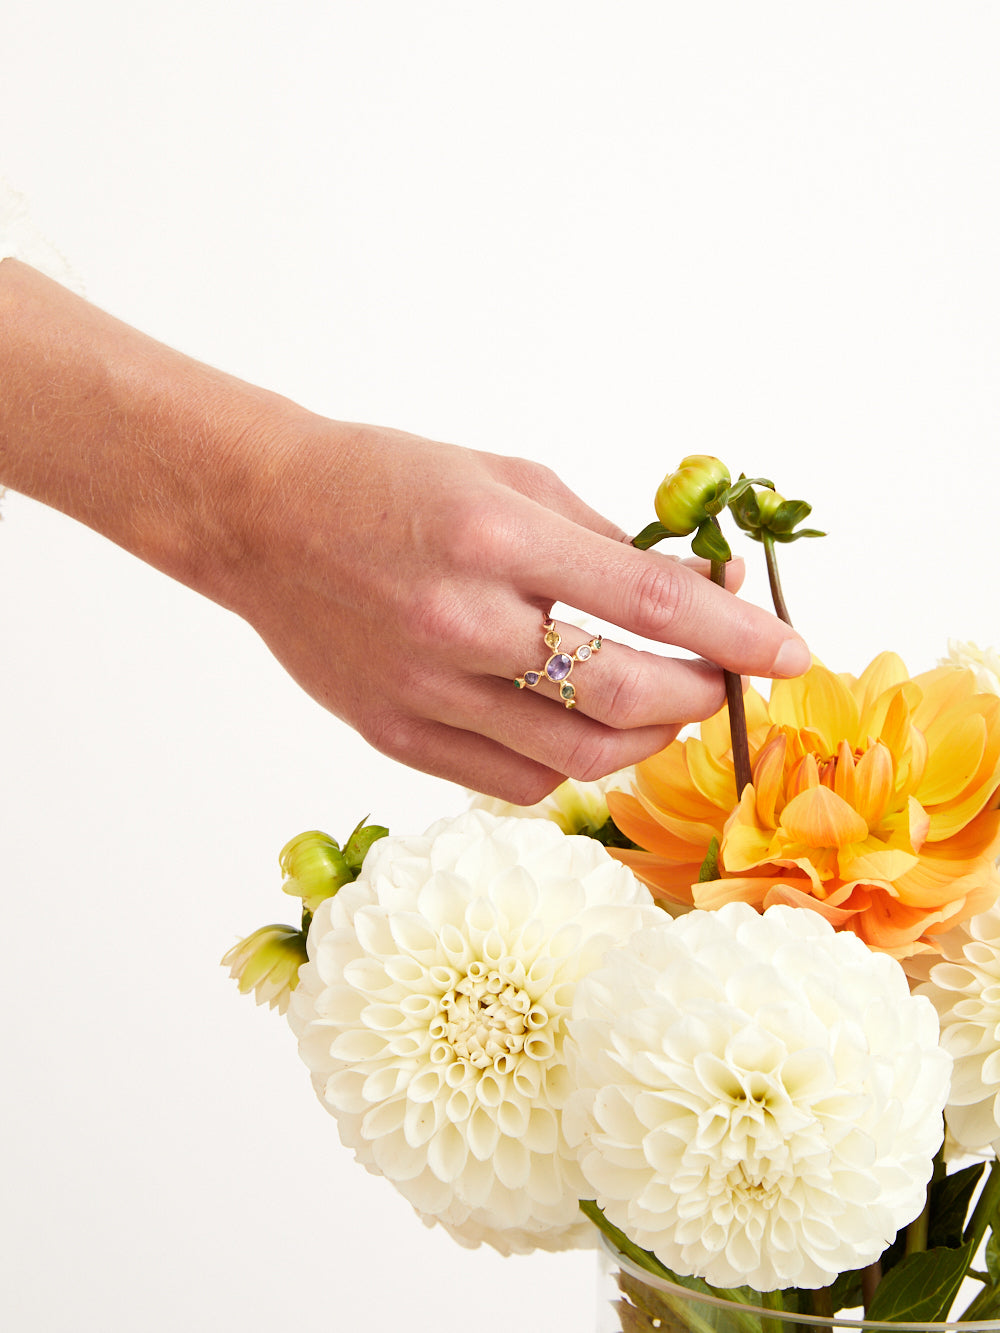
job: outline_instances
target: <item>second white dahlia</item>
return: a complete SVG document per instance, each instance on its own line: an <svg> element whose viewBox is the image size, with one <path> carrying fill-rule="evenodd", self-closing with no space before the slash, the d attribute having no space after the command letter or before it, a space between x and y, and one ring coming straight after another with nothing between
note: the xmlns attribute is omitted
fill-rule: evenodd
<svg viewBox="0 0 1000 1333"><path fill-rule="evenodd" d="M421 837L384 837L368 853L360 877L318 907L308 936L309 954L288 1012L320 1101L336 1117L341 1138L368 1170L388 1177L426 1220L440 1222L467 1245L487 1241L504 1252L580 1244L592 1229L579 1215L578 1201L586 1192L577 1162L562 1133L562 1106L569 1090L564 1057L565 1024L579 981L599 964L607 950L662 916L639 881L590 838L567 837L548 821L497 818L481 810L440 822Z"/></svg>
<svg viewBox="0 0 1000 1333"><path fill-rule="evenodd" d="M1000 908L995 907L950 932L941 941L944 960L930 968L930 980L918 990L929 998L938 1010L941 1026L941 1044L954 1057L954 1070L946 1113L947 1125L953 1139L962 1148L975 1152L1000 1148Z"/></svg>
<svg viewBox="0 0 1000 1333"><path fill-rule="evenodd" d="M564 1112L564 1130L578 1146L591 1193L613 1223L678 1274L700 1276L718 1287L749 1285L759 1290L827 1285L841 1272L871 1263L920 1211L941 1131L951 1060L939 1047L937 1018L929 1001L911 995L901 966L809 911L777 906L760 915L746 904L731 904L713 912L696 911L639 934L578 986L567 1051L574 1092Z"/></svg>

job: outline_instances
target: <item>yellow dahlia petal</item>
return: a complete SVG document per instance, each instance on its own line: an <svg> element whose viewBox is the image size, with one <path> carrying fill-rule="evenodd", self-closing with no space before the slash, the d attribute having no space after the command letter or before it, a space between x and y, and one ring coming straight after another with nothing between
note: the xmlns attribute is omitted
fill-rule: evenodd
<svg viewBox="0 0 1000 1333"><path fill-rule="evenodd" d="M670 865L654 854L630 849L607 849L613 858L629 868L646 886L656 899L676 905L690 907L693 901L692 888L697 880L698 867Z"/></svg>
<svg viewBox="0 0 1000 1333"><path fill-rule="evenodd" d="M857 735L859 720L858 708L849 688L840 678L819 663L815 663L805 675L795 679L775 682L772 692L769 710L772 721L784 725L815 730L823 736L829 754L842 738L852 739Z"/></svg>
<svg viewBox="0 0 1000 1333"><path fill-rule="evenodd" d="M844 879L894 881L919 864L919 857L912 851L875 844L870 840L872 845L840 859L841 872Z"/></svg>
<svg viewBox="0 0 1000 1333"><path fill-rule="evenodd" d="M787 747L785 734L778 733L763 748L757 758L753 771L753 787L755 795L756 817L761 825L772 828L776 828L779 800L783 803L783 780Z"/></svg>
<svg viewBox="0 0 1000 1333"><path fill-rule="evenodd" d="M657 808L669 808L674 815L696 820L705 820L722 805L727 813L735 795L728 791L722 795L721 802L713 802L701 794L691 781L687 754L692 741L678 742L636 767L635 788L643 802Z"/></svg>
<svg viewBox="0 0 1000 1333"><path fill-rule="evenodd" d="M691 860L702 861L705 855L698 856L699 848L677 839L674 834L658 820L659 812L634 797L622 792L613 792L608 795L609 811L614 822L630 840L669 861L686 863Z"/></svg>
<svg viewBox="0 0 1000 1333"><path fill-rule="evenodd" d="M838 747L836 760L832 772L832 788L838 796L857 809L857 792L856 767L851 747L845 739ZM827 779L823 785L831 786L831 782Z"/></svg>
<svg viewBox="0 0 1000 1333"><path fill-rule="evenodd" d="M852 909L839 908L814 896L795 883L786 881L772 883L765 896L764 907L782 904L795 907L803 907L818 912L837 929L844 927L855 913Z"/></svg>
<svg viewBox="0 0 1000 1333"><path fill-rule="evenodd" d="M894 767L891 754L887 746L881 743L877 743L862 755L855 768L855 799L852 803L869 828L875 827L883 817L894 794Z"/></svg>
<svg viewBox="0 0 1000 1333"><path fill-rule="evenodd" d="M688 743L687 756L689 780L700 795L714 807L726 809L736 800L736 782L731 752L727 751L723 756L714 755L702 742L693 739Z"/></svg>
<svg viewBox="0 0 1000 1333"><path fill-rule="evenodd" d="M905 665L897 653L883 652L876 657L861 674L853 688L853 693L859 707L861 736L877 735L880 728L889 691L909 680Z"/></svg>
<svg viewBox="0 0 1000 1333"><path fill-rule="evenodd" d="M812 753L808 753L790 770L786 783L786 798L790 800L794 799L799 795L819 787L820 783L819 769L815 757Z"/></svg>
<svg viewBox="0 0 1000 1333"><path fill-rule="evenodd" d="M834 792L821 785L795 796L785 807L782 817L782 828L791 837L805 845L818 848L837 847L861 841L867 836L868 828L863 818Z"/></svg>
<svg viewBox="0 0 1000 1333"><path fill-rule="evenodd" d="M926 806L953 801L962 797L972 776L978 772L986 742L986 729L984 720L980 715L972 715L952 720L937 738L928 737L930 751L919 790L921 803Z"/></svg>

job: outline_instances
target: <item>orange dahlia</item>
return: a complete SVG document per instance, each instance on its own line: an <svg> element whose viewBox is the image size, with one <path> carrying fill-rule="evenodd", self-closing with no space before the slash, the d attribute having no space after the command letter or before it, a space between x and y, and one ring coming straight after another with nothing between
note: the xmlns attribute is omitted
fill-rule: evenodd
<svg viewBox="0 0 1000 1333"><path fill-rule="evenodd" d="M751 688L745 697L753 780L737 802L727 709L701 725L700 737L678 742L636 767L634 794L611 792L608 804L617 826L644 851L615 851L666 905L714 909L733 900L745 901L761 911L775 903L812 908L840 929L853 931L871 947L902 958L934 948L931 938L992 905L1000 893L1000 880L994 862L1000 841L1000 696L978 692L973 671L944 666L910 679L899 656L884 652L857 678L815 664L804 677L774 683L769 702ZM717 877L698 882L713 837L719 841Z"/></svg>

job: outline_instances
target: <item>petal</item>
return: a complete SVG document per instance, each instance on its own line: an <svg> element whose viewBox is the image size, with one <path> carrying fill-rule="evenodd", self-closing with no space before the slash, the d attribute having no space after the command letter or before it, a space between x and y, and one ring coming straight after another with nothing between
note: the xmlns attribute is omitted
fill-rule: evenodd
<svg viewBox="0 0 1000 1333"><path fill-rule="evenodd" d="M805 846L821 848L839 847L863 840L868 832L867 824L855 810L828 788L818 786L793 798L786 806L782 815L782 828L793 838Z"/></svg>

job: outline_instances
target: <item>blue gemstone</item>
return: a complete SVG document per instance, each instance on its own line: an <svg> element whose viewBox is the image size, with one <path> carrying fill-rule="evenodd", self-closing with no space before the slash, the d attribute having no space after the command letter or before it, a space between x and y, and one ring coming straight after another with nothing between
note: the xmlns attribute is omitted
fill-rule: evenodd
<svg viewBox="0 0 1000 1333"><path fill-rule="evenodd" d="M546 675L551 681L556 682L563 680L568 676L572 667L572 658L565 654L555 654L548 661L545 668Z"/></svg>

